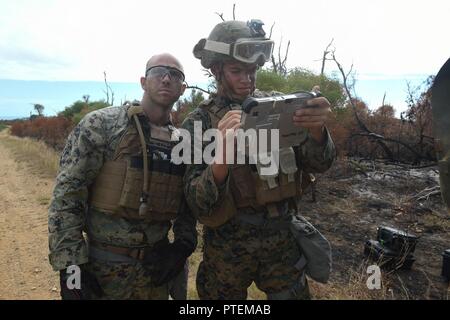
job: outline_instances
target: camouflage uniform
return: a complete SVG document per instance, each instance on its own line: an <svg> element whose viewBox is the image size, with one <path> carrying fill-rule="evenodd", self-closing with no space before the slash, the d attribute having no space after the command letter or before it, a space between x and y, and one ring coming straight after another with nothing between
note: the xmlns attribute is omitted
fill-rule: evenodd
<svg viewBox="0 0 450 320"><path fill-rule="evenodd" d="M203 258L197 274L197 288L200 299L246 299L247 289L254 280L259 289L265 292L269 299L305 299L309 297L309 291L305 275L304 268L297 268L296 264L301 259L301 253L289 229L292 216L297 212L289 206L287 199L277 204L280 215L274 218L269 218L266 212L240 211L226 223L216 228L204 227L204 237ZM220 205L229 190L229 175L224 185L216 186L210 165L187 165L185 177L185 192L187 201L194 214L200 217L210 215L214 208ZM330 167L335 157L335 147L327 130L327 138L322 146L310 137L297 149L297 166L305 172L324 172ZM212 127L210 115L203 109L197 108L185 120L182 127L190 131L192 138L194 134L194 121L202 121L202 132ZM217 96L212 103L221 108L229 106L234 102Z"/></svg>
<svg viewBox="0 0 450 320"><path fill-rule="evenodd" d="M87 264L87 269L95 275L105 294L102 298L111 299L168 299L168 286L153 287L146 267L138 260L109 259L105 261L92 257L83 233L91 240L115 246L128 247L137 247L150 246L163 239L167 239L168 233L172 225L170 221L158 222L154 221L146 222L108 215L89 205L89 188L97 176L104 163L112 158L121 138L126 130L129 120L126 107L111 107L88 113L75 128L69 136L61 157L59 173L57 177L52 200L49 210L49 245L50 249L49 260L54 270L62 270L71 265ZM173 222L173 229L175 238L195 247L197 234L195 227L195 219L184 210ZM139 116L146 140L149 136L150 128L147 117Z"/></svg>

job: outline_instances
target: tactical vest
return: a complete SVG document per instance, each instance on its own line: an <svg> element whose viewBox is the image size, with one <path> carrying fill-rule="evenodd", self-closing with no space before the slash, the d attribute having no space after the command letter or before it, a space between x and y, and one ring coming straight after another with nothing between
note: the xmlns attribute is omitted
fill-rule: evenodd
<svg viewBox="0 0 450 320"><path fill-rule="evenodd" d="M127 111L128 125L117 147L112 161L105 162L89 192L89 202L91 206L107 214L134 219L164 221L174 219L178 214L183 197L183 178L185 166L172 164L170 159L153 159L153 154L151 148L156 147L152 142L148 149L138 115L144 113L141 106L131 106ZM170 141L170 131L176 129L172 127L165 140L158 140L159 145L171 149L176 142Z"/></svg>
<svg viewBox="0 0 450 320"><path fill-rule="evenodd" d="M246 164L236 165L230 165L229 178L229 188L230 192L226 194L225 199L214 208L209 216L205 217L199 217L200 222L210 227L218 227L226 222L243 209L250 208L254 209L253 212L262 212L267 210L270 216L278 216L278 210L276 203L283 200L292 199L295 204L297 199L301 196L304 189L312 182L314 177L308 174L303 174L302 170L299 168L293 173L288 174L279 169L279 175L275 178L275 183L270 183L266 180L263 180L256 170L250 165ZM234 108L231 106L223 107L219 107L214 104L212 100L205 100L199 107L209 114L212 128L217 128L219 122L226 113ZM295 161L296 155L293 150L289 161ZM280 157L280 166L283 170L283 161Z"/></svg>

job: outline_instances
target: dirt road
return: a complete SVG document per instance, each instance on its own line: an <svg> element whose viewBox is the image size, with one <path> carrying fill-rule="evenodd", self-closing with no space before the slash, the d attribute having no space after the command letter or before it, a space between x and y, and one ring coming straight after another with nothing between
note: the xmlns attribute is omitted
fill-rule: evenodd
<svg viewBox="0 0 450 320"><path fill-rule="evenodd" d="M0 299L59 299L59 287L57 274L53 272L48 262L48 246L47 209L52 191L53 179L36 176L25 164L16 162L10 150L3 145L0 140Z"/></svg>

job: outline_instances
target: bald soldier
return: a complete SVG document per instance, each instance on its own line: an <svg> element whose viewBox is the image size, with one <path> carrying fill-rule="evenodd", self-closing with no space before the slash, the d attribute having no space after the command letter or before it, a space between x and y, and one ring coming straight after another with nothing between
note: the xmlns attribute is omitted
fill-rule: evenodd
<svg viewBox="0 0 450 320"><path fill-rule="evenodd" d="M54 270L60 272L61 295L62 299L168 299L170 290L173 298L186 299L186 261L196 247L197 237L194 220L190 214L184 200L182 179L185 169L183 165L174 165L171 161L171 149L177 143L171 138L178 135L171 122L170 111L185 89L183 66L172 54L154 55L147 63L144 77L140 79L143 95L141 102L134 105L104 108L87 114L70 134L60 160L60 167L49 211L49 260ZM168 232L172 228L174 235L173 243L168 240Z"/></svg>

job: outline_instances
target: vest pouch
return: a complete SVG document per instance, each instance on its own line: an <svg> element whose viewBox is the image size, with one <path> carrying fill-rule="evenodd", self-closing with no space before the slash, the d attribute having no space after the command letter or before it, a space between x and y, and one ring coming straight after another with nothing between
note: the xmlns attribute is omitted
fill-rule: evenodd
<svg viewBox="0 0 450 320"><path fill-rule="evenodd" d="M118 209L118 204L121 197L122 191L127 170L127 161L109 161L104 163L97 177L89 191L90 205L106 213L115 214Z"/></svg>
<svg viewBox="0 0 450 320"><path fill-rule="evenodd" d="M295 178L296 178L295 174L298 170L298 168L296 162L295 153L292 147L288 148L284 148L280 150L278 155L279 159L280 171L288 176L288 182L294 182Z"/></svg>
<svg viewBox="0 0 450 320"><path fill-rule="evenodd" d="M282 195L286 198L296 197L297 193L297 187L300 183L299 176L299 171L296 163L296 159L294 150L291 146L290 148L282 148L279 153L279 160L281 173L279 178L280 182L280 186Z"/></svg>
<svg viewBox="0 0 450 320"><path fill-rule="evenodd" d="M288 182L288 176L284 174L279 174L279 176L275 178L278 186L275 188L271 189L266 181L261 179L256 172L253 177L256 188L256 200L258 205L264 205L268 203L277 202L296 196L297 192L296 183L297 179L292 182Z"/></svg>
<svg viewBox="0 0 450 320"><path fill-rule="evenodd" d="M183 196L182 181L182 177L177 177L167 173L156 171L152 171L150 174L148 208L148 217L153 220L164 221L176 218L181 202Z"/></svg>
<svg viewBox="0 0 450 320"><path fill-rule="evenodd" d="M125 208L129 209L138 210L140 205L140 199L142 194L143 178L143 170L140 168L135 168L128 166L126 172L124 183L121 195L119 202L119 206Z"/></svg>
<svg viewBox="0 0 450 320"><path fill-rule="evenodd" d="M296 174L294 174L294 179L293 181L289 181L290 177L286 174L280 174L279 179L280 188L280 192L283 197L283 199L294 197L297 195L297 185L299 185L300 184Z"/></svg>
<svg viewBox="0 0 450 320"><path fill-rule="evenodd" d="M170 175L170 181L168 189L169 195L172 195L166 197L166 208L167 212L171 213L176 214L178 213L181 205L182 199L184 198L183 181L183 176Z"/></svg>
<svg viewBox="0 0 450 320"><path fill-rule="evenodd" d="M255 193L255 187L253 183L254 175L250 166L248 165L236 165L231 168L230 188L235 201L236 207L240 208L252 206L254 205Z"/></svg>
<svg viewBox="0 0 450 320"><path fill-rule="evenodd" d="M121 159L129 157L130 155L137 154L140 152L140 145L138 135L136 131L136 129L132 128L121 138L121 140L115 152L115 159Z"/></svg>
<svg viewBox="0 0 450 320"><path fill-rule="evenodd" d="M290 230L294 237L306 261L306 274L316 281L323 283L327 283L331 270L332 262L331 247L327 239L310 223L303 217L299 215L293 215L290 226Z"/></svg>
<svg viewBox="0 0 450 320"><path fill-rule="evenodd" d="M256 196L256 201L258 205L262 206L268 203L280 201L282 196L281 193L281 189L279 186L279 177L273 178L278 186L274 188L270 188L267 181L261 179L257 173L253 173L253 181L255 186Z"/></svg>
<svg viewBox="0 0 450 320"><path fill-rule="evenodd" d="M150 212L150 215L154 215L158 213L165 212L166 201L165 200L168 195L168 191L170 180L170 161L166 160L154 159L150 159L149 161L151 165L151 171L149 171L149 186L148 191L149 197L147 205Z"/></svg>
<svg viewBox="0 0 450 320"><path fill-rule="evenodd" d="M277 154L270 153L268 154L258 154L258 161L262 161L256 163L257 172L253 172L253 181L255 186L256 194L256 201L259 206L264 205L268 203L279 201L281 196L279 178L280 172L277 158ZM264 165L261 163L266 163L270 165Z"/></svg>

